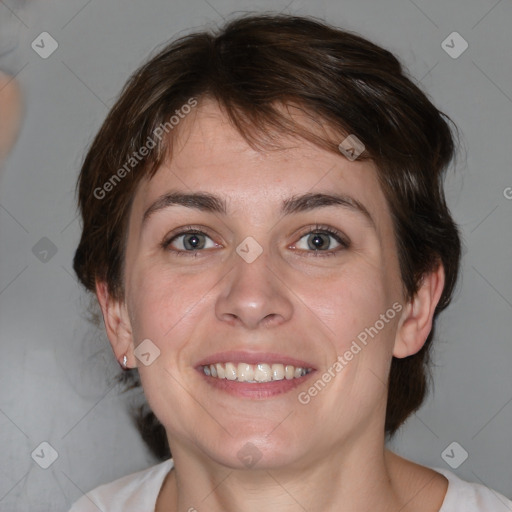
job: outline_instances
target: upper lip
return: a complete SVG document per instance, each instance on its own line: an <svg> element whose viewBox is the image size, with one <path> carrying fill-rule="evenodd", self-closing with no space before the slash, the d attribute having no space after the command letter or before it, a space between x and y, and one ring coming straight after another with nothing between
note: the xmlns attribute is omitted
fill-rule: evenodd
<svg viewBox="0 0 512 512"><path fill-rule="evenodd" d="M270 364L275 363L280 363L286 365L291 365L295 367L309 368L314 369L313 365L308 362L282 354L269 352L239 351L234 350L230 351L219 352L208 356L197 363L197 366L205 366L217 363L224 363L228 362L253 364L264 363Z"/></svg>

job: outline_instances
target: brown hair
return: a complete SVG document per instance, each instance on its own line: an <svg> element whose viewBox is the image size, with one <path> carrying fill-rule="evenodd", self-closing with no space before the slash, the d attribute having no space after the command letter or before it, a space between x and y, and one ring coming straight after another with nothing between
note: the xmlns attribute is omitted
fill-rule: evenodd
<svg viewBox="0 0 512 512"><path fill-rule="evenodd" d="M424 275L440 264L444 266L446 283L434 319L449 304L457 280L461 246L458 230L446 205L443 189L443 175L454 155L454 140L448 119L405 74L399 61L388 51L355 34L337 29L315 19L283 15L260 14L234 19L218 30L193 33L170 43L132 75L94 140L87 154L77 183L78 203L83 219L83 232L73 262L75 272L85 287L94 293L96 279L106 282L113 299L124 300L123 268L129 213L136 188L143 177L152 178L165 158L172 155L172 141L177 132L169 123L170 116L193 99L214 98L237 129L253 147L272 146L271 132L294 134L339 154L338 142L310 131L294 122L277 106L297 104L314 120L342 134L355 134L365 145L362 157L372 159L377 166L381 185L391 210L404 291L408 300L414 296ZM390 372L385 428L387 436L392 436L409 415L420 407L428 389L429 355L434 328L422 349L414 355L401 359L393 358ZM141 433L157 446L152 447L161 458L169 455L163 428L150 411L141 425ZM160 139L144 158L130 160L163 126L169 135ZM116 172L122 179L111 181Z"/></svg>

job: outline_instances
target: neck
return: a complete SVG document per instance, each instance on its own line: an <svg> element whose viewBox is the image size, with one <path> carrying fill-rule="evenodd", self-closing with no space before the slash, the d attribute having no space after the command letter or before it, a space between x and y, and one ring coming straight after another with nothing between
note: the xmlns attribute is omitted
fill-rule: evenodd
<svg viewBox="0 0 512 512"><path fill-rule="evenodd" d="M166 493L166 510L175 510L181 512L206 509L212 512L233 512L242 510L249 512L265 510L264 506L284 512L301 510L326 512L344 510L372 511L377 510L383 512L400 510L407 512L406 497L400 494L397 480L400 474L399 457L384 449L384 444L382 439L379 448L379 442L371 446L358 443L358 448L341 449L285 467L273 467L257 469L231 469L199 456L195 457L180 447L172 447L176 470L169 475Z"/></svg>

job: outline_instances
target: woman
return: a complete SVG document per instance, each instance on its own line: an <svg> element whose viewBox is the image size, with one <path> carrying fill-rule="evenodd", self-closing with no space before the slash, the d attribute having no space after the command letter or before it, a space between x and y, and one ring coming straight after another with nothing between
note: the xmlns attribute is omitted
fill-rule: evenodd
<svg viewBox="0 0 512 512"><path fill-rule="evenodd" d="M497 510L512 503L486 487L461 481L447 470L424 467L393 454L384 444L425 398L428 357L436 316L449 304L457 278L460 255L459 233L445 203L441 180L455 149L447 119L404 74L394 55L360 37L307 18L263 15L235 19L216 34L197 33L173 42L134 74L96 137L85 160L77 186L84 229L73 266L84 286L97 296L114 353L124 368L137 368L149 406L165 429L172 459L92 491L78 501L71 511L253 511L267 506L280 511L393 511L438 512Z"/></svg>

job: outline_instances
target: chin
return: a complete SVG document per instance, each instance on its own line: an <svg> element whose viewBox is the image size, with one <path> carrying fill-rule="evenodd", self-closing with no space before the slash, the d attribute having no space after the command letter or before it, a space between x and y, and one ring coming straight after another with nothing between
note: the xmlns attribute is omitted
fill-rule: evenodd
<svg viewBox="0 0 512 512"><path fill-rule="evenodd" d="M234 470L271 470L297 464L300 455L297 451L298 441L292 442L291 437L273 436L272 440L266 435L239 435L231 438L227 433L219 444L217 440L215 448L205 447L203 453L218 464Z"/></svg>

